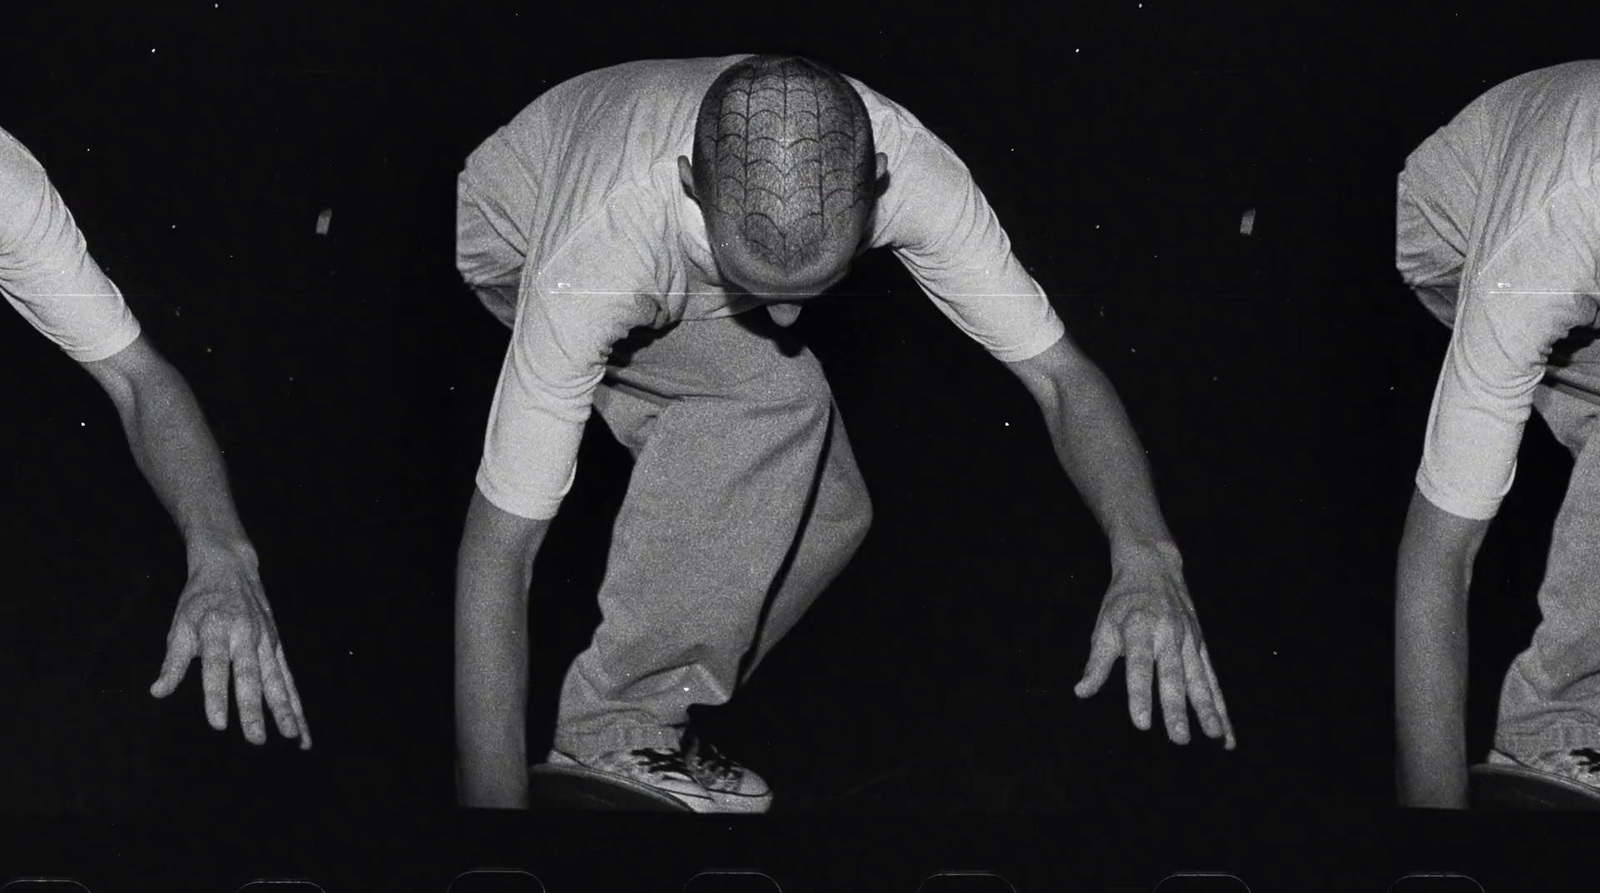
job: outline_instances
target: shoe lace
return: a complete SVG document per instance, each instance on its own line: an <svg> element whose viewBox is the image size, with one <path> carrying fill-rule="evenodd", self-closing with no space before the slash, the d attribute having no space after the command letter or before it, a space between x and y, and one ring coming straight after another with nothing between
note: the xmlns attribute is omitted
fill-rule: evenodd
<svg viewBox="0 0 1600 893"><path fill-rule="evenodd" d="M1570 754L1580 760L1584 771L1592 773L1600 771L1600 752L1593 748L1585 748L1573 749Z"/></svg>
<svg viewBox="0 0 1600 893"><path fill-rule="evenodd" d="M689 750L693 760L705 771L709 772L719 777L726 778L737 775L738 769L737 764L709 743L694 738L691 743Z"/></svg>
<svg viewBox="0 0 1600 893"><path fill-rule="evenodd" d="M673 749L641 748L629 752L641 762L643 768L654 773L676 773L689 776L688 766L684 755L681 751Z"/></svg>

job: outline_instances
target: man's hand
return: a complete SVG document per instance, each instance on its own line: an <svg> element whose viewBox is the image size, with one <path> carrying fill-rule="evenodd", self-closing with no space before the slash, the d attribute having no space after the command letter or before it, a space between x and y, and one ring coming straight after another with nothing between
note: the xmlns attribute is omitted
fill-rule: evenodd
<svg viewBox="0 0 1600 893"><path fill-rule="evenodd" d="M1104 684L1118 656L1125 657L1130 711L1136 727L1150 728L1152 676L1157 676L1169 737L1180 745L1190 740L1186 704L1192 704L1208 737L1223 737L1229 750L1237 744L1182 574L1182 563L1161 515L1142 446L1111 384L1094 364L1065 336L1034 358L1008 364L1040 406L1061 464L1111 543L1112 584L1102 603L1086 673L1074 690L1081 699L1092 696Z"/></svg>
<svg viewBox="0 0 1600 893"><path fill-rule="evenodd" d="M1151 688L1154 674L1170 740L1183 745L1191 739L1186 709L1192 704L1207 737L1224 739L1226 749L1235 749L1236 741L1219 684L1209 658L1195 610L1183 579L1176 551L1151 548L1114 553L1112 583L1102 603L1092 639L1092 648L1084 676L1074 690L1081 699L1095 695L1106 681L1118 656L1124 657L1130 715L1137 728L1149 730L1152 720Z"/></svg>
<svg viewBox="0 0 1600 893"><path fill-rule="evenodd" d="M226 730L230 663L241 720L247 739L259 745L267 739L260 705L263 691L282 735L300 738L302 750L311 747L309 731L259 577L255 555L233 505L220 452L186 381L141 336L112 357L84 364L85 370L103 387L117 409L136 463L178 526L188 555L189 578L168 636L168 649L162 673L150 692L159 699L175 691L193 658L201 657L206 709L212 727Z"/></svg>
<svg viewBox="0 0 1600 893"><path fill-rule="evenodd" d="M214 561L197 566L180 598L168 636L168 648L160 677L151 687L151 695L162 699L173 692L185 676L191 661L200 656L206 713L211 726L219 731L227 729L230 670L241 724L247 741L259 745L268 740L262 710L263 693L281 734L288 738L299 737L302 751L312 746L309 728L259 576L252 562L239 559Z"/></svg>

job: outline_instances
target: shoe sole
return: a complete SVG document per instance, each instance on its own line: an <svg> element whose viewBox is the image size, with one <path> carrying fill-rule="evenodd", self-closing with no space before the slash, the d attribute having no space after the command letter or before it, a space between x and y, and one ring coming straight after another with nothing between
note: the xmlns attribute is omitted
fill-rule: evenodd
<svg viewBox="0 0 1600 893"><path fill-rule="evenodd" d="M562 792L553 799L590 805L589 808L641 811L677 811L718 812L716 799L708 793L702 796L678 792L648 784L616 773L590 767L564 754L553 753L545 764L537 765L530 769L530 780L541 777L551 780Z"/></svg>
<svg viewBox="0 0 1600 893"><path fill-rule="evenodd" d="M771 793L759 797L731 794L724 794L714 791L710 791L710 796L720 809L716 811L744 814L761 814L770 811L773 799Z"/></svg>
<svg viewBox="0 0 1600 893"><path fill-rule="evenodd" d="M1517 809L1551 809L1593 811L1600 810L1600 790L1559 775L1518 765L1497 763L1472 766L1469 771L1472 799L1476 805Z"/></svg>

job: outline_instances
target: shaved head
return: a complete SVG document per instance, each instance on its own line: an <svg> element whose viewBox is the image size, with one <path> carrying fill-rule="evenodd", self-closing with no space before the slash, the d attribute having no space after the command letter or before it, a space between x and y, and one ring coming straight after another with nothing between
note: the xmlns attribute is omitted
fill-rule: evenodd
<svg viewBox="0 0 1600 893"><path fill-rule="evenodd" d="M701 103L696 124L692 164L694 192L704 214L714 250L726 275L746 283L800 291L831 285L848 266L868 221L874 195L875 149L866 107L857 91L840 74L801 57L756 56L732 66L716 79Z"/></svg>

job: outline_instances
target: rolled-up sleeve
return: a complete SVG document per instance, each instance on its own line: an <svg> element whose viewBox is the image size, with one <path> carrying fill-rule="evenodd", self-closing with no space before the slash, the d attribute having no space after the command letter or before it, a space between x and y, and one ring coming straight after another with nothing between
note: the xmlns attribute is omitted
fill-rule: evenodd
<svg viewBox="0 0 1600 893"><path fill-rule="evenodd" d="M603 378L611 347L632 329L655 318L648 299L639 295L575 290L569 287L542 288L525 278L517 318L492 405L482 458L475 482L486 499L505 512L531 519L553 518L574 480L583 430L592 408L594 389Z"/></svg>
<svg viewBox="0 0 1600 893"><path fill-rule="evenodd" d="M1064 336L1065 328L1041 288L1013 254L1009 238L966 166L947 145L925 130L909 130L903 138L898 158L891 157L889 184L878 203L880 242L889 245L917 282L945 316L999 360L1012 363L1038 355Z"/></svg>
<svg viewBox="0 0 1600 893"><path fill-rule="evenodd" d="M1438 508L1465 519L1486 520L1493 518L1514 480L1518 453L1535 391L1544 377L1554 345L1574 329L1596 325L1595 206L1592 192L1575 188L1555 197L1521 224L1511 238L1482 267L1462 306L1433 399L1417 481L1418 490Z"/></svg>
<svg viewBox="0 0 1600 893"><path fill-rule="evenodd" d="M121 293L88 253L87 244L65 203L36 159L14 138L0 130L0 248L0 288L9 302L33 327L78 362L102 360L121 351L140 336L140 327Z"/></svg>

